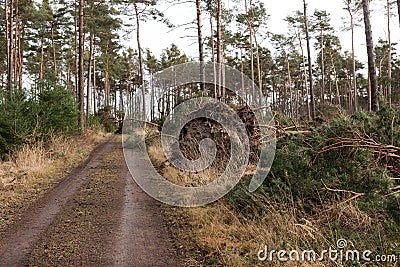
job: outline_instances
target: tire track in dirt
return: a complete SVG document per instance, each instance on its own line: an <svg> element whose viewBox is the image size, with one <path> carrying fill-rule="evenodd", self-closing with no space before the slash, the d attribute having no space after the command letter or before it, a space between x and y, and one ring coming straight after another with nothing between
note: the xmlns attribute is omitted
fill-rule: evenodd
<svg viewBox="0 0 400 267"><path fill-rule="evenodd" d="M169 239L168 229L167 228L161 214L161 204L143 192L135 182L126 168L124 200L120 226L116 239L116 244L114 248L114 266L157 267L174 266L182 266L179 261Z"/></svg>
<svg viewBox="0 0 400 267"><path fill-rule="evenodd" d="M52 222L60 210L67 202L88 180L91 175L101 163L104 155L110 151L114 144L116 135L106 142L98 146L90 155L87 160L76 168L58 184L47 192L43 197L36 202L32 204L22 216L20 220L10 227L0 238L0 266L22 266L27 264L27 255L32 247L41 235L48 227Z"/></svg>
<svg viewBox="0 0 400 267"><path fill-rule="evenodd" d="M183 266L172 244L172 237L164 219L162 204L150 197L140 189L129 172L124 159L120 138L115 137L93 151L88 160L77 168L52 189L46 193L44 197L29 207L20 220L10 227L0 239L0 266L136 266L140 267ZM141 170L145 176L147 170Z"/></svg>

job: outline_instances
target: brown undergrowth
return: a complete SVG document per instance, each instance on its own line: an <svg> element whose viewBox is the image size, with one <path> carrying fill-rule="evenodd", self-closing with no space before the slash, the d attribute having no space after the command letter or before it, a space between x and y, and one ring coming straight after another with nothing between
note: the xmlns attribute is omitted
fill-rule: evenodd
<svg viewBox="0 0 400 267"><path fill-rule="evenodd" d="M109 138L110 134L88 130L82 136L70 137L66 137L54 135L50 137L48 142L39 142L33 145L25 145L11 157L8 161L0 162L0 231L4 230L6 226L12 223L26 209L29 204L42 196L46 190L50 188L81 162L86 159L95 146Z"/></svg>

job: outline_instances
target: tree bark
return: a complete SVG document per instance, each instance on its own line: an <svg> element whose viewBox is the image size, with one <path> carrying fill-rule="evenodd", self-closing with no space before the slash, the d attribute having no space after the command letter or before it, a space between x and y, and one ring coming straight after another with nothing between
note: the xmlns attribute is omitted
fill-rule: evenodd
<svg viewBox="0 0 400 267"><path fill-rule="evenodd" d="M75 1L75 7L74 26L74 39L75 59L75 73L74 94L76 95L78 102L79 100L79 90L78 86L79 74L79 51L78 46L79 46L78 42L79 37L78 36L78 27L79 19L78 17L79 7L77 11L77 1Z"/></svg>
<svg viewBox="0 0 400 267"><path fill-rule="evenodd" d="M301 37L300 31L298 31L298 34L297 34L302 57L303 72L304 78L304 84L305 90L307 97L309 94L308 82L307 73L307 69L306 65L305 60L304 50ZM311 120L311 116L310 101L308 101L308 96L307 98L307 111L308 119Z"/></svg>
<svg viewBox="0 0 400 267"><path fill-rule="evenodd" d="M382 79L384 75L383 70L384 61L386 58L386 53L385 51L382 57L377 65L378 70L377 77L378 79ZM384 89L384 83L383 81L379 83L379 88L378 90L382 96L385 96Z"/></svg>
<svg viewBox="0 0 400 267"><path fill-rule="evenodd" d="M222 94L221 89L221 70L222 72L221 65L222 45L221 46L222 40L222 27L221 23L222 9L222 2L221 0L217 0L217 50L217 99L221 99Z"/></svg>
<svg viewBox="0 0 400 267"><path fill-rule="evenodd" d="M216 64L215 57L215 44L214 37L213 22L213 18L211 14L210 15L209 23L210 21L211 38L211 60L213 64L213 69L214 81L216 81L217 74L216 69L216 67L215 62ZM217 98L217 86L215 82L214 87L214 98Z"/></svg>
<svg viewBox="0 0 400 267"><path fill-rule="evenodd" d="M256 49L257 70L258 76L258 80L259 98L261 99L258 99L260 107L262 105L262 101L264 101L260 98L263 96L262 91L262 70L260 57L258 41L257 40L257 34L253 26L251 25L252 30L254 38L254 41ZM255 18L254 9L252 11L252 22L254 23ZM250 0L250 5L252 5L252 1Z"/></svg>
<svg viewBox="0 0 400 267"><path fill-rule="evenodd" d="M41 47L40 62L39 79L39 92L42 93L43 89L44 71L44 42L43 31L41 34Z"/></svg>
<svg viewBox="0 0 400 267"><path fill-rule="evenodd" d="M311 103L310 101L311 115L312 119L315 119L315 95L313 85L312 66L311 50L310 45L310 41L308 25L307 11L307 7L306 0L303 0L304 8L304 17L305 29L307 45L308 65L309 84Z"/></svg>
<svg viewBox="0 0 400 267"><path fill-rule="evenodd" d="M142 55L140 39L140 22L139 13L136 1L133 2L134 6L136 19L136 34L138 50L139 70L141 81L141 89L143 97L142 101L143 109L143 117L145 121L146 119L146 99L144 81L143 62Z"/></svg>
<svg viewBox="0 0 400 267"><path fill-rule="evenodd" d="M109 52L108 54L109 48L109 44L107 41L105 53L106 59L106 63L104 69L104 81L105 99L105 103L104 105L105 107L109 107L110 105L110 92L109 73Z"/></svg>
<svg viewBox="0 0 400 267"><path fill-rule="evenodd" d="M15 27L14 46L15 51L14 54L14 82L16 85L18 80L18 88L20 88L23 86L20 83L21 80L19 79L20 75L19 74L21 60L20 62L20 45L19 39L20 41L19 16L19 0L16 0L15 5Z"/></svg>
<svg viewBox="0 0 400 267"><path fill-rule="evenodd" d="M288 83L289 95L289 100L288 102L289 106L289 111L290 117L294 118L293 105L293 97L292 86L291 69L289 60L289 56L283 44L281 44L281 49L282 49L284 53L286 66L287 70ZM285 91L286 93L286 90Z"/></svg>
<svg viewBox="0 0 400 267"><path fill-rule="evenodd" d="M255 80L254 69L254 58L253 39L253 29L249 20L246 18L246 21L248 25L249 29L249 40L250 60L251 76L253 83L252 81L251 96L251 101L254 101L255 95L255 91L254 84ZM247 17L248 10L247 1L247 0L244 1L245 5L245 11Z"/></svg>
<svg viewBox="0 0 400 267"><path fill-rule="evenodd" d="M320 34L321 42L321 77L322 81L321 88L321 102L324 103L325 91L325 67L324 42L324 36L323 31L321 26Z"/></svg>
<svg viewBox="0 0 400 267"><path fill-rule="evenodd" d="M123 111L124 109L124 104L123 91L123 87L121 81L119 84L119 111Z"/></svg>
<svg viewBox="0 0 400 267"><path fill-rule="evenodd" d="M54 73L55 83L57 79L57 63L56 50L55 45L54 28L54 20L51 24L51 41L52 45L53 61L53 65Z"/></svg>
<svg viewBox="0 0 400 267"><path fill-rule="evenodd" d="M79 54L78 79L79 111L80 112L79 117L79 124L83 132L85 125L84 120L85 122L84 105L84 31L84 0L79 0L79 49L78 47Z"/></svg>
<svg viewBox="0 0 400 267"><path fill-rule="evenodd" d="M200 66L200 81L201 81L200 85L200 89L204 95L206 94L204 80L204 51L203 42L202 29L201 10L201 2L200 0L196 0L197 21L198 41L199 56Z"/></svg>
<svg viewBox="0 0 400 267"><path fill-rule="evenodd" d="M155 103L155 96L154 79L154 73L151 73L151 78L150 76L151 82L151 91L150 108L150 117L151 121L154 121L155 115L155 111L154 107Z"/></svg>
<svg viewBox="0 0 400 267"><path fill-rule="evenodd" d="M330 58L333 71L334 75L335 89L337 101L338 106L339 105L341 105L340 93L339 89L339 85L338 81L336 68L334 63L333 54L332 56L332 51L330 51Z"/></svg>
<svg viewBox="0 0 400 267"><path fill-rule="evenodd" d="M23 47L21 43L21 30L19 27L18 29L18 66L18 80L19 88L22 88L23 70ZM21 23L21 28L22 28L23 25Z"/></svg>
<svg viewBox="0 0 400 267"><path fill-rule="evenodd" d="M6 53L7 67L6 71L7 75L7 88L11 93L11 82L10 77L11 77L9 69L10 59L10 43L9 45L10 40L9 21L9 5L8 0L5 0L5 6L4 10L5 14L5 22L6 30L5 34L6 48Z"/></svg>
<svg viewBox="0 0 400 267"><path fill-rule="evenodd" d="M350 6L351 2L351 0L347 2L347 6L346 8L348 12L350 17L351 37L352 53L351 51L352 63L352 89L354 93L354 109L357 113L358 109L358 102L357 81L356 67L355 52L355 31L354 16Z"/></svg>
<svg viewBox="0 0 400 267"><path fill-rule="evenodd" d="M389 108L393 107L392 106L392 48L391 33L390 20L391 14L390 16L391 5L390 0L387 0L387 15L388 43L389 48L388 55L388 82L387 95Z"/></svg>
<svg viewBox="0 0 400 267"><path fill-rule="evenodd" d="M239 44L240 51L241 73L241 89L242 99L241 99L243 106L245 102L246 104L247 102L247 93L245 93L244 70L243 53L243 49L241 44Z"/></svg>
<svg viewBox="0 0 400 267"><path fill-rule="evenodd" d="M86 120L87 126L89 126L90 120L91 107L91 103L92 99L91 100L92 93L91 95L92 77L92 68L93 48L93 44L94 36L92 32L90 32L89 43L89 51L88 70L88 75L87 90L87 94L86 113Z"/></svg>
<svg viewBox="0 0 400 267"><path fill-rule="evenodd" d="M92 91L93 95L93 111L95 115L97 113L96 98L97 89L96 84L96 60L95 53L93 53L93 87ZM95 45L92 46L94 46L93 49L95 52Z"/></svg>
<svg viewBox="0 0 400 267"><path fill-rule="evenodd" d="M14 60L13 62L14 56L14 51L13 36L14 28L13 24L14 16L13 10L14 12L14 1L12 0L10 2L9 14L10 12L9 21L9 48L8 53L9 51L8 64L8 83L10 94L12 93L13 87L13 68Z"/></svg>
<svg viewBox="0 0 400 267"><path fill-rule="evenodd" d="M370 0L362 0L363 11L364 17L365 30L367 50L368 60L368 68L370 83L371 101L370 105L372 111L376 111L380 108L378 107L377 94L376 71L375 63L374 50L371 27L369 6Z"/></svg>

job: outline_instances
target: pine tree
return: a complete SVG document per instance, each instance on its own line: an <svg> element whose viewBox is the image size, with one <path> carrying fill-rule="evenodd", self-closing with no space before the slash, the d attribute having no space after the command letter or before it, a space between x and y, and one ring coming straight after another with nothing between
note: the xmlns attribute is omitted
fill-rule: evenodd
<svg viewBox="0 0 400 267"><path fill-rule="evenodd" d="M313 84L312 62L311 54L310 41L309 30L307 12L307 7L306 0L303 0L304 10L303 17L304 15L304 21L306 38L307 46L308 69L309 80L310 100L311 118L315 120L315 96Z"/></svg>
<svg viewBox="0 0 400 267"><path fill-rule="evenodd" d="M364 19L367 50L368 62L368 68L370 84L369 86L370 98L369 104L372 111L376 111L379 109L378 104L377 94L376 73L374 50L373 52L374 47L373 43L371 26L370 17L370 10L369 8L370 0L362 0Z"/></svg>
<svg viewBox="0 0 400 267"><path fill-rule="evenodd" d="M314 14L313 14L311 23L310 30L316 34L316 39L317 41L316 46L320 51L320 60L319 65L321 69L320 75L321 75L320 97L320 101L323 103L325 99L325 93L326 95L325 88L325 50L324 52L325 46L325 34L331 34L334 28L330 24L330 15L327 11L319 10L315 10ZM340 99L338 99L338 103L340 103Z"/></svg>

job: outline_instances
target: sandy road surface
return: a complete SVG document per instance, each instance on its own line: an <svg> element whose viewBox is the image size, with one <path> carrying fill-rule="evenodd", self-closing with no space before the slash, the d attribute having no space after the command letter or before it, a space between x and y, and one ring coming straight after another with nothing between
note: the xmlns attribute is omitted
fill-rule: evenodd
<svg viewBox="0 0 400 267"><path fill-rule="evenodd" d="M0 237L0 266L150 266L181 266L172 245L170 238L162 216L160 204L145 194L136 184L130 175L125 164L119 137L115 136L107 142L101 145L94 150L88 159L73 171L58 184L47 192L45 196L30 206L19 221L9 227Z"/></svg>

